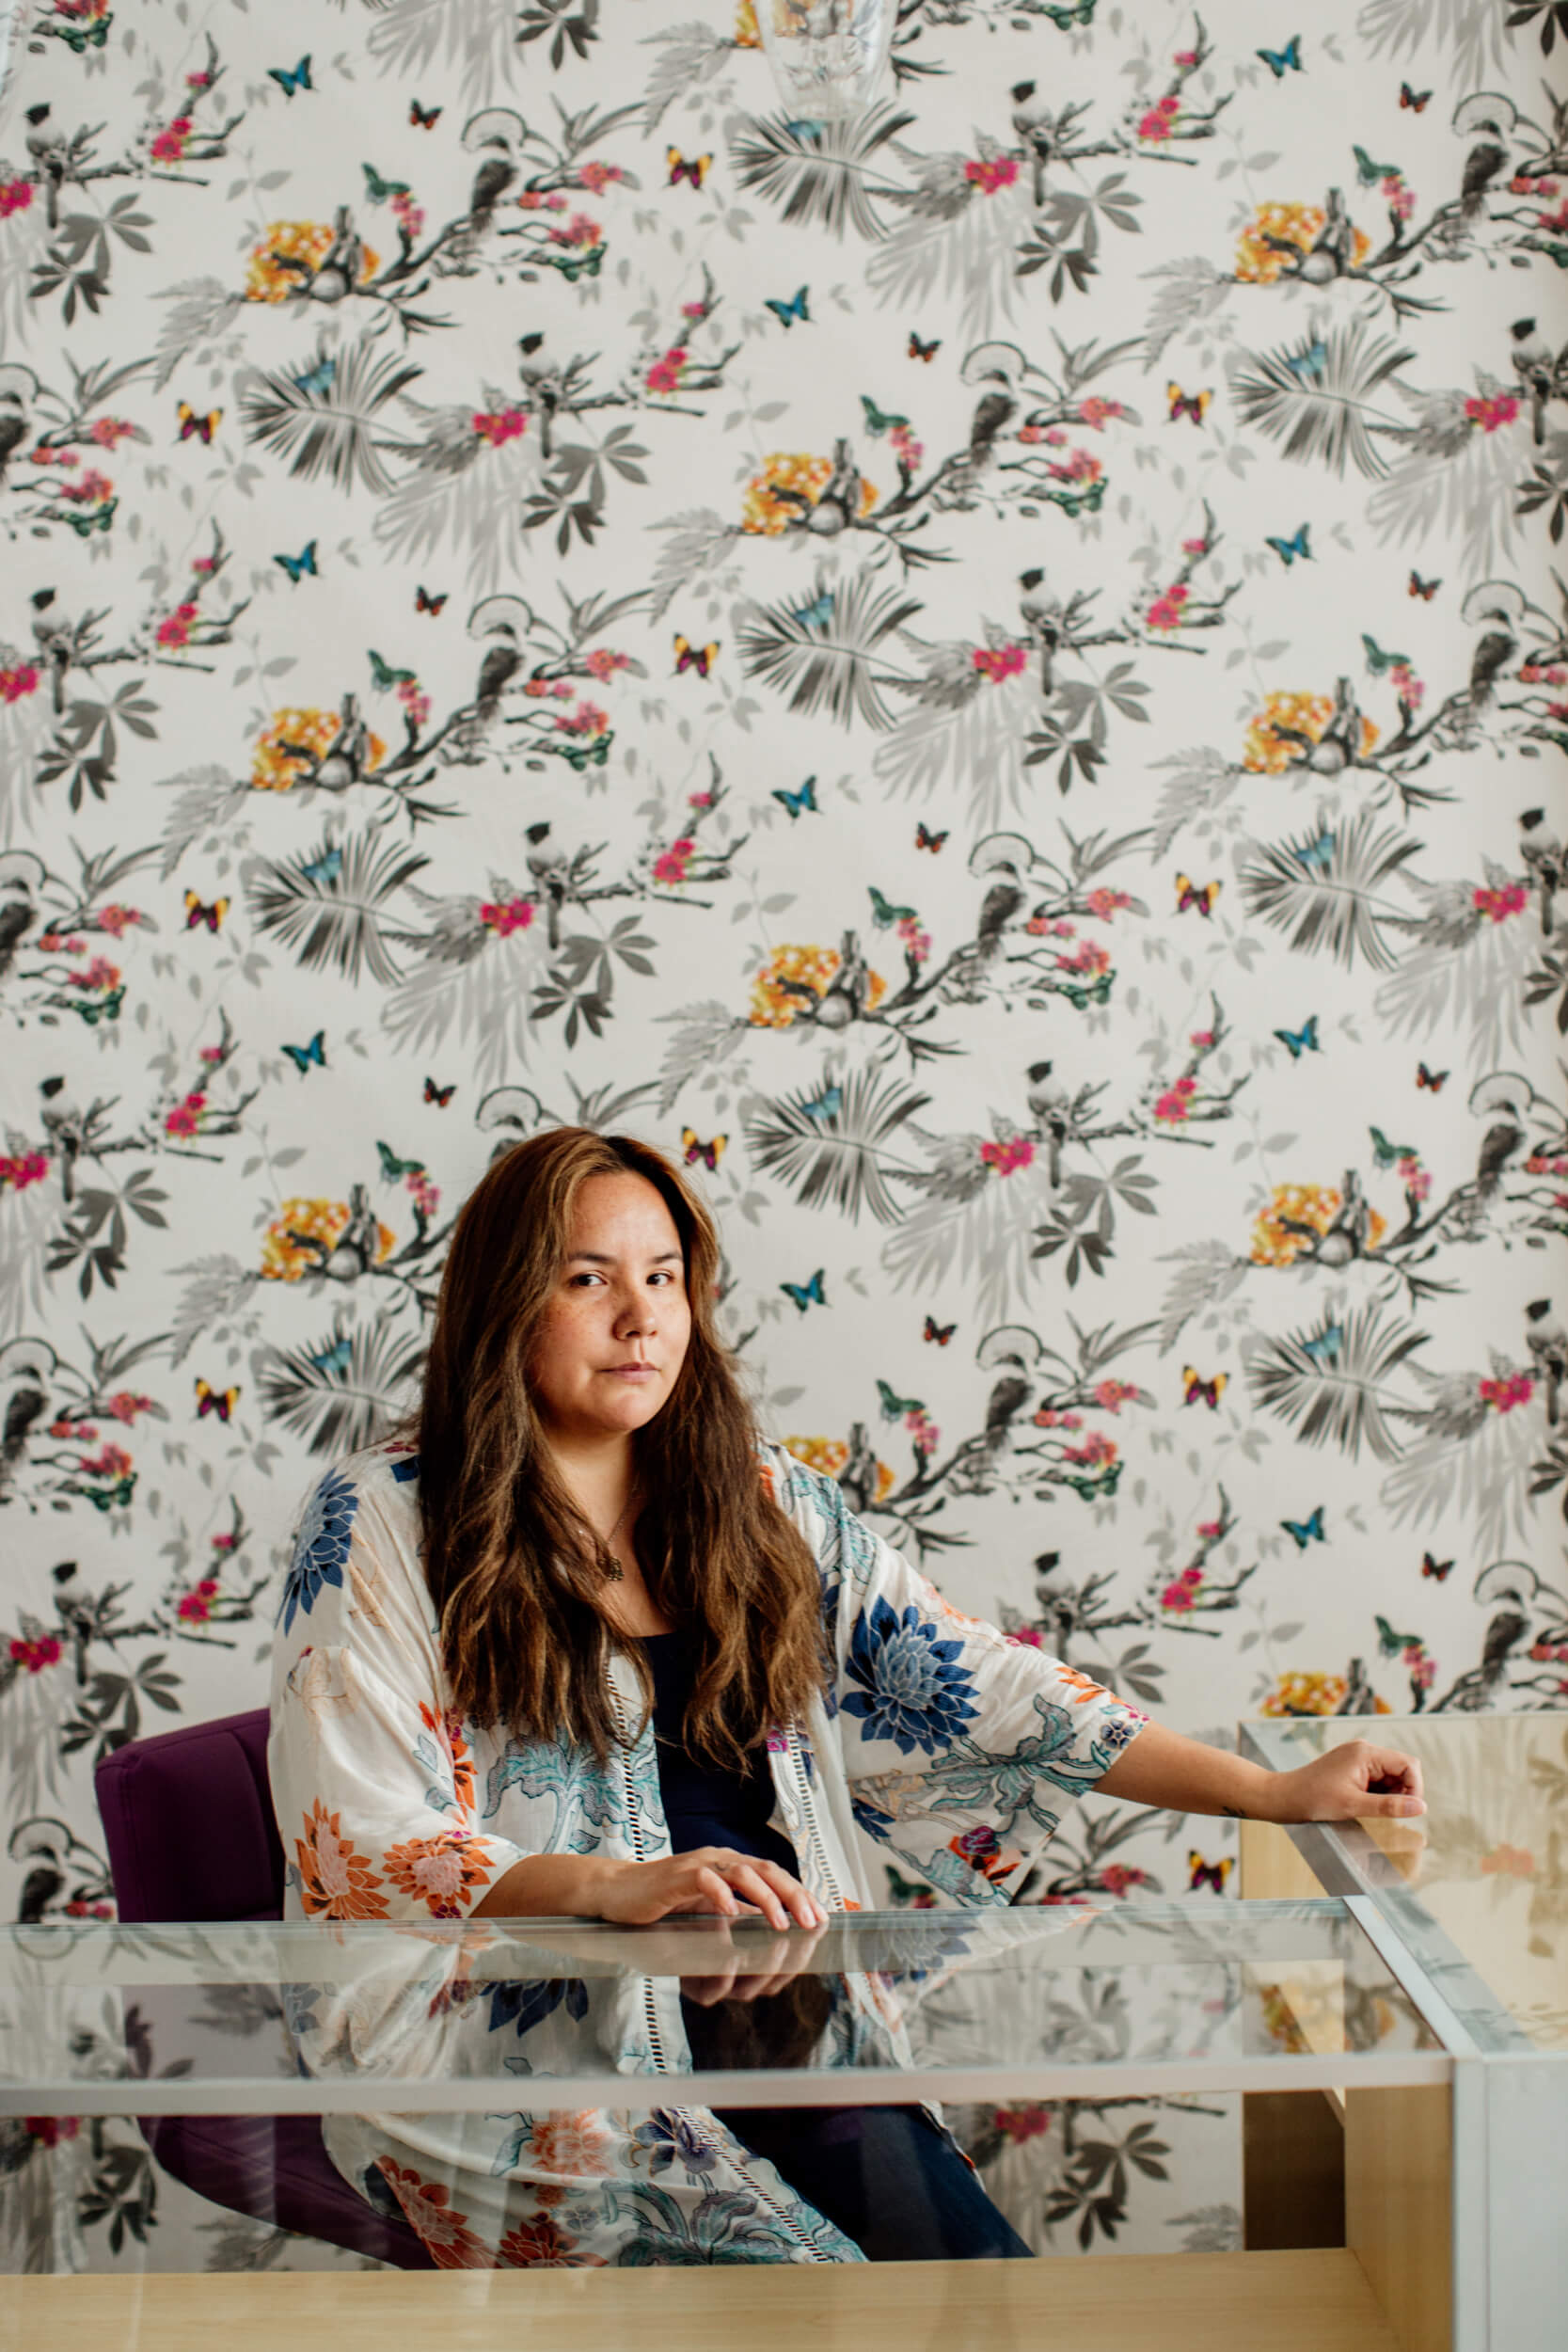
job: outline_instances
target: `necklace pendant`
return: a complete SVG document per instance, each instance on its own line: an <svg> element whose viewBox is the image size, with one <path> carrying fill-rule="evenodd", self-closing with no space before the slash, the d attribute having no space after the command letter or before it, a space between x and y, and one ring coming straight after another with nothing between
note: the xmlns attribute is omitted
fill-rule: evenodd
<svg viewBox="0 0 1568 2352"><path fill-rule="evenodd" d="M624 1581L624 1570L622 1563L619 1558L610 1554L604 1574L607 1581Z"/></svg>

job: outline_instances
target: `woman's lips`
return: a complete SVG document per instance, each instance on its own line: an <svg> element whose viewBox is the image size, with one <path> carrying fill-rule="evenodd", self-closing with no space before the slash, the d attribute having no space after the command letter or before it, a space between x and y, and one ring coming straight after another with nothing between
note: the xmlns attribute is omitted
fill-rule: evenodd
<svg viewBox="0 0 1568 2352"><path fill-rule="evenodd" d="M634 1363L605 1368L609 1375L637 1383L657 1376L657 1368L646 1363Z"/></svg>

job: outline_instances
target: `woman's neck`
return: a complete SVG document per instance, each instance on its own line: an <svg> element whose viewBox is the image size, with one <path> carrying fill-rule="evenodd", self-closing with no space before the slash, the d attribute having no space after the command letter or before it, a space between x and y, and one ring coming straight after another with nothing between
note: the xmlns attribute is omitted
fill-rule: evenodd
<svg viewBox="0 0 1568 2352"><path fill-rule="evenodd" d="M550 1452L554 1468L572 1503L601 1532L625 1512L636 1486L636 1465L629 1438L619 1437L608 1442L584 1446L550 1441Z"/></svg>

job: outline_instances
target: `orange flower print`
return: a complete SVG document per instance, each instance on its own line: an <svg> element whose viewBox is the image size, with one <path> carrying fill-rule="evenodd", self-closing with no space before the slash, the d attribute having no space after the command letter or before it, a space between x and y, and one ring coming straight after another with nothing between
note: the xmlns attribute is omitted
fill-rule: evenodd
<svg viewBox="0 0 1568 2352"><path fill-rule="evenodd" d="M1270 239L1295 246L1299 254L1307 254L1325 225L1326 213L1317 205L1272 202L1259 206L1244 227L1238 242L1235 273L1238 281L1270 285L1279 278L1291 257ZM1353 264L1358 265L1371 248L1369 235L1358 229L1354 230Z"/></svg>
<svg viewBox="0 0 1568 2352"><path fill-rule="evenodd" d="M1341 1205L1341 1194L1334 1186L1286 1184L1274 1187L1267 1205L1255 1219L1250 1254L1252 1263L1275 1267L1288 1267L1310 1242L1310 1235L1291 1230L1303 1224L1315 1230L1320 1236L1327 1232ZM1375 1251L1386 1231L1386 1219L1377 1211L1370 1212L1366 1249Z"/></svg>
<svg viewBox="0 0 1568 2352"><path fill-rule="evenodd" d="M444 2184L424 2182L413 2169L402 2167L387 2156L376 2158L376 2169L383 2174L407 2218L438 2268L489 2268L497 2266L496 2259L467 2226L467 2217L451 2205L451 2191Z"/></svg>
<svg viewBox="0 0 1568 2352"><path fill-rule="evenodd" d="M1057 1670L1059 1679L1073 1688L1077 1694L1073 1703L1079 1705L1106 1696L1105 1689L1079 1670L1059 1666Z"/></svg>
<svg viewBox="0 0 1568 2352"><path fill-rule="evenodd" d="M302 279L320 268L334 242L334 230L328 223L293 221L270 223L249 256L245 299L277 306L299 297ZM381 257L367 245L362 247L360 282L374 278Z"/></svg>
<svg viewBox="0 0 1568 2352"><path fill-rule="evenodd" d="M799 991L805 987L820 999L842 962L838 950L811 945L787 945L777 947L754 978L749 1013L750 1025L781 1028L790 1026L805 1001ZM875 970L869 974L867 1007L874 1009L886 993L887 983Z"/></svg>
<svg viewBox="0 0 1568 2352"><path fill-rule="evenodd" d="M1301 747L1274 732L1277 724L1319 741L1333 717L1334 700L1330 694L1277 691L1266 695L1263 709L1248 723L1243 764L1247 772L1282 774L1297 762ZM1360 755L1366 758L1375 746L1381 733L1373 722L1362 716Z"/></svg>
<svg viewBox="0 0 1568 2352"><path fill-rule="evenodd" d="M499 2253L500 2264L507 2266L581 2267L605 2265L603 2256L578 2250L576 2244L551 2215L545 2214L531 2221L520 2222L508 2231L499 2241Z"/></svg>
<svg viewBox="0 0 1568 2352"><path fill-rule="evenodd" d="M295 1841L303 1901L307 1914L340 1919L388 1917L388 1904L376 1890L384 1883L366 1857L358 1854L341 1835L338 1812L329 1813L318 1796L305 1823L305 1836Z"/></svg>
<svg viewBox="0 0 1568 2352"><path fill-rule="evenodd" d="M388 1880L403 1893L423 1900L433 1917L462 1917L470 1906L460 1899L475 1893L488 1883L492 1867L485 1845L463 1831L450 1831L431 1837L411 1839L388 1850L385 1856Z"/></svg>
<svg viewBox="0 0 1568 2352"><path fill-rule="evenodd" d="M475 1798L475 1783L471 1753L465 1739L462 1715L451 1709L439 1714L420 1701L420 1711L421 1721L439 1744L444 1745L451 1758L457 1804L467 1811L472 1811Z"/></svg>
<svg viewBox="0 0 1568 2352"><path fill-rule="evenodd" d="M531 2163L542 2172L570 2178L605 2173L609 2169L612 2137L594 2109L576 2111L555 2110L534 2120L530 2153Z"/></svg>
<svg viewBox="0 0 1568 2352"><path fill-rule="evenodd" d="M783 1440L785 1451L808 1468L835 1480L849 1459L849 1447L845 1440L816 1436L789 1436ZM878 1457L878 1475L875 1501L879 1503L898 1484L897 1471Z"/></svg>
<svg viewBox="0 0 1568 2352"><path fill-rule="evenodd" d="M1337 1714L1348 1692L1350 1683L1344 1675L1302 1671L1282 1673L1275 1688L1262 1699L1260 1712L1268 1717ZM1384 1715L1392 1711L1387 1702L1376 1696L1373 1712Z"/></svg>
<svg viewBox="0 0 1568 2352"><path fill-rule="evenodd" d="M834 469L831 458L803 453L773 453L766 457L763 471L748 483L743 504L742 533L782 536L803 511L793 499L778 499L772 495L774 487L801 493L813 503L826 486ZM880 493L863 475L859 513L863 516L870 512Z"/></svg>

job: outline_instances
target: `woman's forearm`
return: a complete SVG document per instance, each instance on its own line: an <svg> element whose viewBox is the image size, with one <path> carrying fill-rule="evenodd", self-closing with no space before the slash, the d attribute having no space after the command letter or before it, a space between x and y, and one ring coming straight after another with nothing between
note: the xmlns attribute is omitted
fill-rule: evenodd
<svg viewBox="0 0 1568 2352"><path fill-rule="evenodd" d="M1171 1731L1150 1720L1096 1786L1094 1791L1171 1810L1264 1820L1280 1820L1283 1775Z"/></svg>
<svg viewBox="0 0 1568 2352"><path fill-rule="evenodd" d="M525 1856L510 1867L475 1906L471 1915L521 1918L568 1916L593 1918L600 1916L607 1874L617 1867L616 1863L594 1856L547 1853Z"/></svg>

